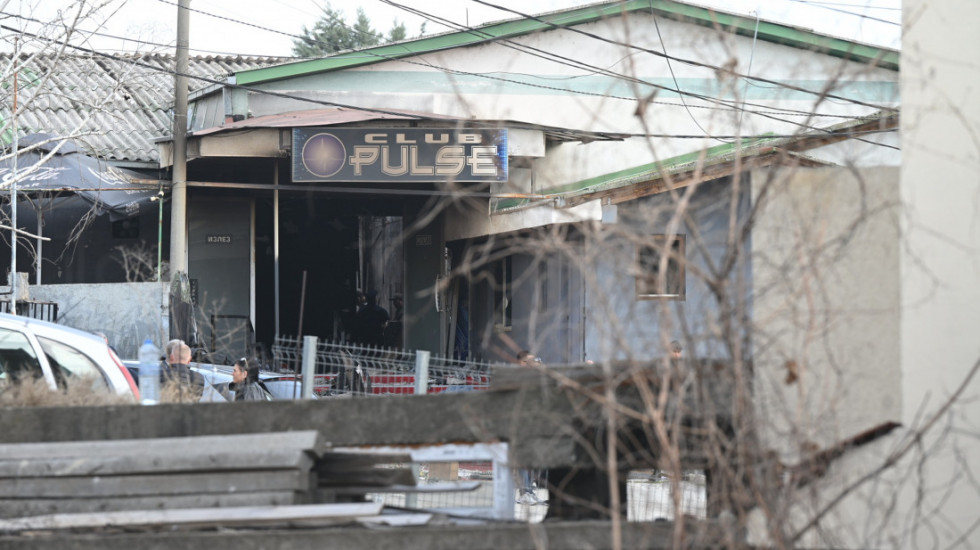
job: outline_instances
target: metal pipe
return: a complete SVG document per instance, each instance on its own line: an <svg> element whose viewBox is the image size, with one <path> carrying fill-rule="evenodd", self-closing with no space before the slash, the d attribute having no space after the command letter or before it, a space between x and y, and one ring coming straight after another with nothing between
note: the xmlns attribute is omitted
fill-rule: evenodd
<svg viewBox="0 0 980 550"><path fill-rule="evenodd" d="M43 251L42 243L44 239L41 238L42 234L43 220L43 205L39 200L39 206L37 210L37 233L38 235L36 247L36 260L35 264L36 274L36 283L39 287L42 282L42 273Z"/></svg>
<svg viewBox="0 0 980 550"><path fill-rule="evenodd" d="M13 140L12 175L10 188L11 220L11 253L10 286L11 293L10 306L10 313L16 315L17 311L16 305L17 297L17 277L16 273L17 265L17 186L19 131L17 120L18 100L18 71L17 62L20 56L17 46L17 41L15 37L13 76L13 101L12 118Z"/></svg>
<svg viewBox="0 0 980 550"><path fill-rule="evenodd" d="M279 167L278 158L274 162L273 187L273 240L274 262L274 301L275 335L277 338L280 334L280 244L279 239L280 235L279 220Z"/></svg>

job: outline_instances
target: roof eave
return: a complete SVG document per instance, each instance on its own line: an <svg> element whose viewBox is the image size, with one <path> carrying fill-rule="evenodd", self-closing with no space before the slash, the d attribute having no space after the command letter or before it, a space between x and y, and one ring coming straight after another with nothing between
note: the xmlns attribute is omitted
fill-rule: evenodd
<svg viewBox="0 0 980 550"><path fill-rule="evenodd" d="M562 206L569 207L595 200L602 200L613 204L730 175L736 172L781 162L810 165L818 165L819 161L802 157L801 152L852 138L855 133L895 129L899 126L899 112L885 112L859 121L840 124L825 129L821 132L814 132L791 137L760 137L737 144L727 144L689 153L654 163L638 166L553 188L542 190L542 195L560 198ZM527 199L504 199L497 204L494 210L500 212L527 207L531 202Z"/></svg>
<svg viewBox="0 0 980 550"><path fill-rule="evenodd" d="M892 70L899 70L899 51L846 40L787 25L747 17L710 8L666 0L627 0L622 2L606 2L524 18L489 24L460 32L453 32L377 47L345 52L322 58L244 71L235 74L239 85L252 85L313 74L340 70L452 48L473 46L492 41L593 22L598 20L636 12L649 11L665 17L748 36L757 36L762 40L825 54Z"/></svg>

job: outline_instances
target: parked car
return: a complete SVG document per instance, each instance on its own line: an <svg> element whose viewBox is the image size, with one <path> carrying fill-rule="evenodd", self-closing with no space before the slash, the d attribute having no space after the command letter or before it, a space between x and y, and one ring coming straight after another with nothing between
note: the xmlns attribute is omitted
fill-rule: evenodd
<svg viewBox="0 0 980 550"><path fill-rule="evenodd" d="M259 371L259 380L273 399L301 399L301 386L296 376L284 375L269 371ZM189 366L191 370L200 373L205 379L208 385L213 387L221 396L230 397L227 391L228 385L232 380L233 366L217 364L192 362ZM138 381L139 362L134 360L125 360L123 362L133 378Z"/></svg>
<svg viewBox="0 0 980 550"><path fill-rule="evenodd" d="M260 386L266 390L272 399L299 399L301 395L301 388L296 377L265 371L259 371L259 378ZM213 386L222 395L229 396L228 386L232 381L233 366L204 363L191 363L191 369L203 375L206 381Z"/></svg>
<svg viewBox="0 0 980 550"><path fill-rule="evenodd" d="M20 316L0 313L0 387L11 380L25 376L44 379L50 389L64 388L73 379L89 378L97 389L103 388L115 394L132 397L135 401L139 401L139 392L135 381L104 337L62 325Z"/></svg>

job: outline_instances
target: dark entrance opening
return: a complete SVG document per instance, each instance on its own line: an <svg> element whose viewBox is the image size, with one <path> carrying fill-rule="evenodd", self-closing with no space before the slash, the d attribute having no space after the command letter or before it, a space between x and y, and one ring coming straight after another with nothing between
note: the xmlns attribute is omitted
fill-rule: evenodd
<svg viewBox="0 0 980 550"><path fill-rule="evenodd" d="M288 336L314 335L321 339L337 340L345 328L344 321L352 314L359 280L364 286L364 274L359 272L359 266L370 259L370 244L360 233L362 218L382 216L402 216L401 202L393 199L381 200L332 195L328 193L300 193L280 192L279 209L279 333ZM256 339L268 350L275 338L275 264L273 232L273 201L269 195L257 199L255 243L256 249Z"/></svg>

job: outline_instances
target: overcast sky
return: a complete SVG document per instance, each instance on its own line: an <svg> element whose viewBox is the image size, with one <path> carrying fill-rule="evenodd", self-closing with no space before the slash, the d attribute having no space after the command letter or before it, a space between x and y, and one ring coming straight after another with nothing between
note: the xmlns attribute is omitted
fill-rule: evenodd
<svg viewBox="0 0 980 550"><path fill-rule="evenodd" d="M203 55L216 54L291 56L293 38L302 32L303 26L311 27L320 14L321 2L313 0L191 0L190 45L193 54ZM899 48L901 0L697 0L689 2L790 24L847 39ZM492 4L523 12L536 14L596 2L581 0L487 0L483 3L472 0L391 0L390 4L379 0L334 0L330 5L345 14L347 22L353 22L358 7L362 7L377 31L387 32L395 20L405 23L409 36L418 36L423 18L392 5L396 3L461 24L476 25L486 22L514 18L515 14L488 6ZM138 44L129 38L173 47L176 31L176 0L108 0L121 7L105 20L98 32L123 38L95 37L89 46L102 50L135 50ZM78 0L10 0L3 9L4 14L32 15L40 19L50 17L56 10L68 8ZM426 34L445 32L448 28L431 21L426 24ZM7 25L27 24L24 20L6 17L4 21ZM84 24L84 30L96 30L99 26L95 21Z"/></svg>

